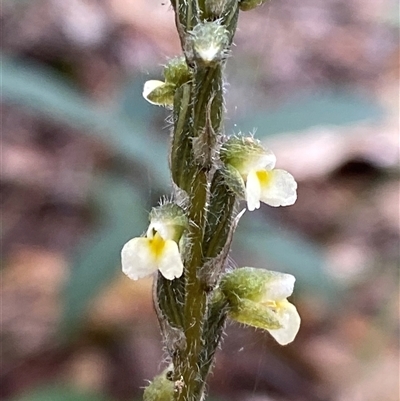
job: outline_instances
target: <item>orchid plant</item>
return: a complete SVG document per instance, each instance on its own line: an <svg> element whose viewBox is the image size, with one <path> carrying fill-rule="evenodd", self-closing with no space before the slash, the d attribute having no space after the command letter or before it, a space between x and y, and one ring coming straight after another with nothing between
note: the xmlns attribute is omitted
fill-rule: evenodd
<svg viewBox="0 0 400 401"><path fill-rule="evenodd" d="M175 20L184 55L169 60L164 69L164 81L154 80L146 82L142 95L151 103L171 109L173 126L169 157L173 189L171 200L165 200L151 210L149 227L143 237L130 239L122 249L122 270L129 278L136 280L148 275L155 275L154 303L168 355L168 366L144 391L144 401L200 401L205 399L205 382L214 362L215 351L219 345L225 323L228 318L238 322L268 331L277 342L284 345L293 341L299 329L300 318L295 306L286 299L293 293L295 279L292 275L248 267L232 269L227 262L233 235L239 221L245 210L252 211L259 208L262 202L274 207L292 205L296 200L297 185L292 175L282 169L275 169L276 156L251 135L236 134L229 137L225 135L223 127L224 103L223 69L234 37L239 13L262 4L264 0L171 0L175 15ZM241 201L245 201L247 208L240 211Z"/></svg>

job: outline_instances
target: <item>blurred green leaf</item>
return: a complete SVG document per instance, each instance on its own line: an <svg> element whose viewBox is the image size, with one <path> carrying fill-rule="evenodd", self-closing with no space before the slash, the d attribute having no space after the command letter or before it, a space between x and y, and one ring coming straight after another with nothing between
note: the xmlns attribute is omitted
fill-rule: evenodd
<svg viewBox="0 0 400 401"><path fill-rule="evenodd" d="M13 398L12 401L111 401L111 399L106 397L99 394L92 393L80 391L70 386L59 384L40 388L33 391L29 393L16 398Z"/></svg>
<svg viewBox="0 0 400 401"><path fill-rule="evenodd" d="M336 297L339 290L338 286L327 273L324 267L326 263L322 249L315 244L296 233L287 229L282 228L262 217L258 213L254 213L243 218L237 230L234 245L234 249L240 248L247 256L251 255L252 261L262 261L263 265L254 266L274 270L279 270L283 272L290 273L296 277L299 288L323 297L330 301Z"/></svg>
<svg viewBox="0 0 400 401"><path fill-rule="evenodd" d="M340 126L352 124L364 120L375 120L381 118L382 112L378 105L363 98L343 92L336 92L314 95L299 95L293 98L286 104L274 110L259 110L252 114L247 114L246 117L233 122L242 132L257 130L257 135L260 139L265 136L277 134L285 132L291 132L303 130L317 126L323 126L336 125Z"/></svg>
<svg viewBox="0 0 400 401"><path fill-rule="evenodd" d="M125 242L133 237L141 235L148 225L148 214L145 203L139 195L130 187L129 183L116 176L104 176L95 183L94 189L95 199L99 206L99 213L101 217L101 227L84 241L73 260L73 264L68 282L65 288L64 299L64 311L61 324L61 332L65 338L74 334L81 324L86 312L89 303L98 292L118 274L122 274L120 264L120 251Z"/></svg>
<svg viewBox="0 0 400 401"><path fill-rule="evenodd" d="M167 164L167 138L164 143L158 142L138 120L137 110L128 117L126 113L129 107L135 108L135 101L141 105L146 103L142 98L137 86L130 90L125 100L124 110L104 110L92 101L81 95L78 90L51 70L35 63L13 59L3 55L1 59L2 65L2 79L1 86L3 101L21 106L64 124L84 130L86 134L94 135L111 144L119 154L145 167L151 176L154 185L164 189L169 181L169 172ZM61 329L65 337L75 333L83 319L89 303L102 287L112 280L115 274L120 273L120 250L126 241L144 231L147 225L147 215L145 203L140 196L144 186L137 180L136 192L128 182L116 176L99 178L95 184L94 197L100 206L100 228L86 239L73 259L73 266L65 291L64 313L61 324Z"/></svg>
<svg viewBox="0 0 400 401"><path fill-rule="evenodd" d="M119 111L104 109L83 95L67 81L50 69L31 61L14 59L3 54L0 58L2 69L1 91L3 101L28 108L49 118L79 129L83 129L86 134L94 135L112 146L116 152L132 161L146 166L156 186L164 188L169 181L169 173L167 159L167 150L168 134L163 142L149 132L138 119L127 118L127 116ZM145 103L140 91L136 97L130 96L131 107L135 108L135 100L138 104Z"/></svg>

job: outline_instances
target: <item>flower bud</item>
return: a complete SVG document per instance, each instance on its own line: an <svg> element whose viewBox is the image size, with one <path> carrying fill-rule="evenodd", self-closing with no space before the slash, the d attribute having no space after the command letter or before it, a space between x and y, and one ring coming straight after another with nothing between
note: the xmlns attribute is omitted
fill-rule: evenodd
<svg viewBox="0 0 400 401"><path fill-rule="evenodd" d="M221 61L226 57L229 44L229 37L228 32L224 26L220 25L218 21L214 21L210 22L206 22L196 25L191 34L191 42L194 60L201 64L208 66L208 65L212 65Z"/></svg>
<svg viewBox="0 0 400 401"><path fill-rule="evenodd" d="M275 339L280 345L285 345L293 341L300 327L300 317L294 305L289 302L285 299L292 294L295 281L295 277L289 274L287 274L248 267L244 267L225 274L220 283L220 288L229 301L230 307L229 315L232 319L244 324L267 330Z"/></svg>
<svg viewBox="0 0 400 401"><path fill-rule="evenodd" d="M176 89L191 79L191 74L184 57L177 57L170 60L165 67L164 72L165 82L157 80L150 80L145 83L143 90L143 97L148 101L153 104L170 108L172 108L174 103L174 98Z"/></svg>
<svg viewBox="0 0 400 401"><path fill-rule="evenodd" d="M174 396L174 382L167 379L165 372L160 375L156 376L154 379L144 391L143 398L144 401L169 401L173 400Z"/></svg>
<svg viewBox="0 0 400 401"><path fill-rule="evenodd" d="M155 80L150 80L145 83L143 90L143 96L149 103L170 108L172 108L174 100L175 88L174 84L165 83L161 81Z"/></svg>

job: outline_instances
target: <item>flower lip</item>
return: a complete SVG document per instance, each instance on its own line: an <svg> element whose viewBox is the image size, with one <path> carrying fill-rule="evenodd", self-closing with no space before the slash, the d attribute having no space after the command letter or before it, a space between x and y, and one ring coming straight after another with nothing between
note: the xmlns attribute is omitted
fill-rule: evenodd
<svg viewBox="0 0 400 401"><path fill-rule="evenodd" d="M260 180L261 188L261 193L260 200L265 203L269 205L274 207L283 206L288 206L294 204L297 198L297 184L294 178L291 174L284 170L279 169L275 169L270 171L268 180L263 184Z"/></svg>
<svg viewBox="0 0 400 401"><path fill-rule="evenodd" d="M133 238L125 244L121 252L122 271L131 279L136 280L147 276L159 270L164 277L171 280L182 275L183 271L183 264L177 243L172 240L164 240L158 232L150 237Z"/></svg>
<svg viewBox="0 0 400 401"><path fill-rule="evenodd" d="M181 277L184 268L182 262L181 257L177 243L171 240L166 240L164 246L163 257L159 259L158 264L158 269L161 273L166 279L171 280Z"/></svg>
<svg viewBox="0 0 400 401"><path fill-rule="evenodd" d="M127 276L133 280L137 280L140 278L148 276L157 270L155 258L151 251L150 242L151 240L147 238L133 238L125 244L121 252L121 256L122 270Z"/></svg>
<svg viewBox="0 0 400 401"><path fill-rule="evenodd" d="M295 306L287 301L283 301L280 306L277 315L278 320L282 327L278 329L268 329L269 332L280 345L286 345L292 342L296 336L298 332L300 327L301 321L300 317Z"/></svg>
<svg viewBox="0 0 400 401"><path fill-rule="evenodd" d="M164 277L170 280L181 276L184 268L183 263L178 244L185 229L186 220L181 208L173 204L165 203L156 208L153 208L150 214L150 222L145 237L133 238L125 244L121 252L122 270L129 277L134 280L150 275L158 269Z"/></svg>

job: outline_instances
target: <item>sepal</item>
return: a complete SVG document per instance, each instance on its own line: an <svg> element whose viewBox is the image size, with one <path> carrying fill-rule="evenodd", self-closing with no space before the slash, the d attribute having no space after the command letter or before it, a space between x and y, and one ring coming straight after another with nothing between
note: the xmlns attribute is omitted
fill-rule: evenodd
<svg viewBox="0 0 400 401"><path fill-rule="evenodd" d="M245 199L245 183L242 177L238 171L232 165L227 164L220 170L226 184L230 191L241 199Z"/></svg>
<svg viewBox="0 0 400 401"><path fill-rule="evenodd" d="M189 222L184 210L176 204L171 202L166 202L152 209L149 216L151 222L150 227L160 232L163 237L167 238L179 243L183 233L188 227Z"/></svg>
<svg viewBox="0 0 400 401"><path fill-rule="evenodd" d="M232 136L221 146L220 155L221 160L225 165L229 165L237 169L240 174L245 177L250 171L266 167L267 168L273 168L277 159L271 151L264 148L259 141L252 137L240 136Z"/></svg>

